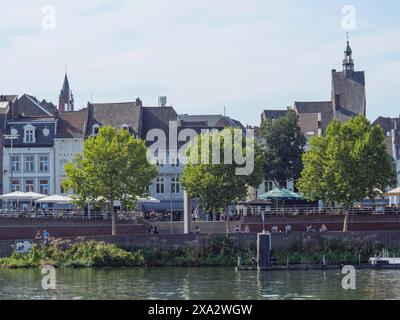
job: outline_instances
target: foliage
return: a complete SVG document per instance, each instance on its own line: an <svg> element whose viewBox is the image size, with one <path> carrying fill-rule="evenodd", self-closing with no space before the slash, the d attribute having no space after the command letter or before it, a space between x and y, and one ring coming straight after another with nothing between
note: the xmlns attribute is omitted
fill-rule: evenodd
<svg viewBox="0 0 400 320"><path fill-rule="evenodd" d="M10 257L0 259L0 267L6 267L10 268L21 267L38 267L47 264L51 264L57 267L111 267L134 266L140 266L144 265L144 259L140 252L130 252L117 247L113 244L107 244L103 242L77 242L73 244L67 241L61 240L54 240L48 245L38 246L34 245L29 253L13 253Z"/></svg>
<svg viewBox="0 0 400 320"><path fill-rule="evenodd" d="M236 129L236 134L233 129L227 129L220 132L205 133L197 136L187 149L187 161L183 173L183 185L190 196L198 199L203 208L209 212L222 212L229 204L247 198L248 186L256 186L260 184L263 178L262 167L263 162L261 153L253 138L242 139L243 134L240 130ZM237 169L244 169L244 165L239 163L235 157L235 150L240 152L243 157L248 156L247 166L253 164L253 170L243 175L239 175ZM226 141L228 146L231 139L232 145L225 150L224 146ZM227 161L227 154L231 156L231 162ZM236 139L238 130L240 141Z"/></svg>
<svg viewBox="0 0 400 320"><path fill-rule="evenodd" d="M268 119L264 121L261 126L260 141L264 155L264 163L265 179L274 181L279 187L286 187L287 180L292 179L297 180L302 170L302 157L306 140L298 124L298 115L294 110L289 109L285 116L277 119Z"/></svg>
<svg viewBox="0 0 400 320"><path fill-rule="evenodd" d="M372 126L363 115L350 118L345 124L336 119L331 122L324 137L314 137L310 143L310 150L303 157L304 167L297 185L305 198L311 200L322 199L325 204L334 204L343 205L347 209L355 202L362 201L365 197L376 198L378 190L383 190L393 183L394 173L391 160L385 149L383 129L378 126ZM346 216L344 230L347 231L348 210L346 210Z"/></svg>
<svg viewBox="0 0 400 320"><path fill-rule="evenodd" d="M97 136L88 138L84 143L83 154L76 156L73 163L68 163L65 167L65 171L67 178L63 183L65 190L71 190L78 196L80 201L84 203L93 201L98 199L102 199L110 205L116 200L122 200L128 203L134 201L145 193L146 188L156 176L157 172L156 167L148 162L146 157L147 149L145 142L132 136L127 130L117 130L110 126L105 126L100 129ZM113 213L113 233L115 235L115 217Z"/></svg>

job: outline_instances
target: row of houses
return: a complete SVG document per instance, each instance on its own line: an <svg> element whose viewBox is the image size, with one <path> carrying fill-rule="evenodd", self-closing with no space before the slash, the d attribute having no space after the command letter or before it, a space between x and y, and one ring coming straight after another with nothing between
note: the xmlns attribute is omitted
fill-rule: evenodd
<svg viewBox="0 0 400 320"><path fill-rule="evenodd" d="M151 129L158 129L164 131L168 140L170 122L175 122L179 130L190 128L199 131L203 129L222 129L228 126L244 128L239 121L223 115L196 115L178 114L172 106L168 106L166 97L160 97L158 106L145 106L138 97L135 101L116 103L88 103L86 107L80 110L74 109L74 99L69 83L66 73L57 106L45 100L39 100L33 96L25 94L20 97L16 95L0 95L0 102L0 179L0 192L5 193L18 190L38 192L44 194L64 194L61 183L65 178L64 165L82 152L84 139L97 134L102 126L108 125L127 130L134 136L144 140ZM331 97L325 101L295 101L292 107L298 114L300 128L308 140L314 136L323 135L330 121L335 118L345 121L352 116L366 113L365 72L355 70L351 47L348 41L344 54L342 71L331 70L332 82ZM183 209L183 194L181 184L181 175L183 167L179 162L160 162L158 166L158 175L150 187L150 194L161 201L155 209L179 211ZM380 117L373 123L381 125L386 134L385 140L387 151L393 158L393 163L397 170L400 184L400 118L388 118ZM261 122L267 119L276 119L285 115L287 108L276 109L272 108L262 111ZM261 194L275 187L272 181L264 181L255 193ZM294 190L294 183L291 179L288 183L288 189Z"/></svg>
<svg viewBox="0 0 400 320"><path fill-rule="evenodd" d="M84 140L91 136L96 136L102 126L110 125L118 129L128 130L134 136L145 140L149 130L158 129L164 131L168 140L170 122L175 122L180 129L191 128L197 131L204 129L216 129L220 130L228 126L243 127L240 122L223 115L178 115L173 107L167 105L166 97L159 97L159 106L144 106L139 98L131 102L111 103L88 103L86 107L80 110L74 110L74 102L67 75L65 75L64 82L60 93L58 106L44 100L39 100L33 96L25 94L20 97L16 95L0 95L0 132L1 154L0 193L6 193L19 190L26 192L30 191L45 194L63 194L62 181L66 178L64 170L65 164L73 160L76 155L82 153ZM150 194L161 201L154 209L183 211L183 193L181 185L181 175L183 167L179 162L169 163L165 161L158 164L158 175L149 189Z"/></svg>

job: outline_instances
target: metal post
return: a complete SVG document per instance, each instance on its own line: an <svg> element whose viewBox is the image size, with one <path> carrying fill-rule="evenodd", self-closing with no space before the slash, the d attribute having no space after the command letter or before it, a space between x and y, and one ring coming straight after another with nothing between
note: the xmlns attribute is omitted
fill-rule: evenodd
<svg viewBox="0 0 400 320"><path fill-rule="evenodd" d="M271 247L272 249L271 243L271 234L268 232L264 232L262 233L258 233L257 238L257 254L258 270L262 271L269 270L271 265Z"/></svg>
<svg viewBox="0 0 400 320"><path fill-rule="evenodd" d="M184 233L187 234L191 233L191 218L192 220L191 213L191 200L186 190L183 191L184 201Z"/></svg>
<svg viewBox="0 0 400 320"><path fill-rule="evenodd" d="M172 205L172 179L171 177L170 192L170 233L173 234L173 222ZM176 185L175 186L176 188Z"/></svg>

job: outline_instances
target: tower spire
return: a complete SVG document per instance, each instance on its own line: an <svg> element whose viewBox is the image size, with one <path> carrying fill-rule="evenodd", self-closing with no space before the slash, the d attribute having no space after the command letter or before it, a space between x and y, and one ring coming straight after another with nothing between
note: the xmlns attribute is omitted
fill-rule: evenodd
<svg viewBox="0 0 400 320"><path fill-rule="evenodd" d="M74 100L72 92L70 88L69 83L67 72L67 66L65 63L65 75L63 84L59 97L59 104L58 108L60 112L70 111L74 111Z"/></svg>
<svg viewBox="0 0 400 320"><path fill-rule="evenodd" d="M349 35L349 34L350 33L346 32L347 41L347 45L345 50L344 53L343 67L343 71L346 75L348 77L352 76L354 72L354 61L352 57L352 50L350 46Z"/></svg>

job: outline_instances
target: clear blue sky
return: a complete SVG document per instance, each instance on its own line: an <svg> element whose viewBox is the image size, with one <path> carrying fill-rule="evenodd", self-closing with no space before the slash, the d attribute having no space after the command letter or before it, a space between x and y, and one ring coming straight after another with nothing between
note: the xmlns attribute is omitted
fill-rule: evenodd
<svg viewBox="0 0 400 320"><path fill-rule="evenodd" d="M28 93L57 103L65 66L67 63L70 82L78 108L84 107L93 93L94 102L121 101L134 101L138 96L148 105L156 105L158 95L165 95L179 113L223 113L224 104L229 115L240 120L245 124L258 125L261 111L266 108L284 108L296 101L330 100L330 72L332 68L340 69L345 45L345 31L342 26L343 5L353 5L356 10L356 29L349 31L357 70L366 70L368 117L373 121L378 115L398 116L400 112L398 92L400 87L400 1L325 1L213 0L102 0L70 1L2 0L2 21L0 25L0 57L2 72L0 88L1 94L19 94ZM56 10L56 29L46 30L42 28L43 6L51 4Z"/></svg>

